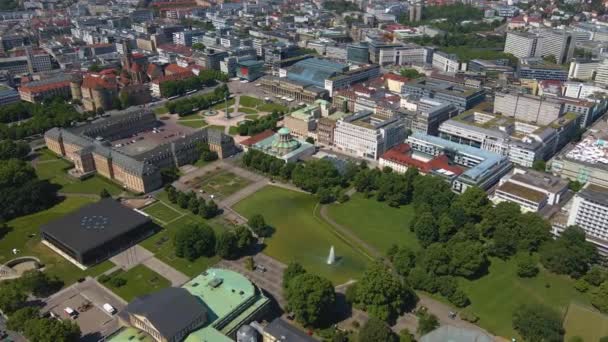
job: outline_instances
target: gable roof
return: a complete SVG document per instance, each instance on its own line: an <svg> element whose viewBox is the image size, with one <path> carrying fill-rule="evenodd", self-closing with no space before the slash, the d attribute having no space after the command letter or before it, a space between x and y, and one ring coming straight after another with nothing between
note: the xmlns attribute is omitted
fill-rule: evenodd
<svg viewBox="0 0 608 342"><path fill-rule="evenodd" d="M195 330L199 327L207 323L207 310L205 305L197 298L184 288L178 288L170 287L149 295L146 295L136 298L119 314L127 319L129 318L124 316L132 314L145 317L156 330L163 336L170 340L174 336L188 327L195 321L199 319L201 315L205 316L197 326L193 327L189 330Z"/></svg>

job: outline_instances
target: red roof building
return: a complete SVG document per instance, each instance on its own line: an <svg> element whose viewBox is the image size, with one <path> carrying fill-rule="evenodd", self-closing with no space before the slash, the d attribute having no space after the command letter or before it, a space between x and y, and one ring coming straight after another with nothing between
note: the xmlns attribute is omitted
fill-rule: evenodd
<svg viewBox="0 0 608 342"><path fill-rule="evenodd" d="M263 140L268 138L275 134L275 132L269 129L255 135L254 135L247 139L246 139L239 143L246 149Z"/></svg>
<svg viewBox="0 0 608 342"><path fill-rule="evenodd" d="M380 158L380 167L388 166L397 172L403 173L410 167L414 167L424 174L427 174L437 170L445 170L444 175L459 175L465 171L461 168L455 165L451 165L447 156L442 154L428 159L421 158L414 155L409 144L402 143L392 148L383 154Z"/></svg>

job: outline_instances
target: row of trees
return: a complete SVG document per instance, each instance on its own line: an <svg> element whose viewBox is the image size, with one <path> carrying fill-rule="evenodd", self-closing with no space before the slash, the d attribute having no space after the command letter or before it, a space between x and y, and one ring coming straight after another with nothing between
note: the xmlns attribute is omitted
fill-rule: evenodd
<svg viewBox="0 0 608 342"><path fill-rule="evenodd" d="M211 93L198 96L194 96L174 101L166 102L165 107L169 112L178 114L181 116L191 113L196 110L202 110L210 107L217 103L224 101L230 94L228 88L225 84L215 88L213 92Z"/></svg>
<svg viewBox="0 0 608 342"><path fill-rule="evenodd" d="M197 90L207 86L207 87L215 85L219 81L225 82L228 81L228 76L224 73L218 70L205 69L200 71L199 75L190 77L186 79L165 82L161 84L161 91L165 96L169 97L178 95L182 95L191 90Z"/></svg>
<svg viewBox="0 0 608 342"><path fill-rule="evenodd" d="M4 314L8 316L7 327L9 329L21 333L31 341L51 342L55 341L66 342L78 341L80 337L80 332L79 328L75 323L66 320L60 321L53 318L40 317L39 308L28 303L28 297L31 296L39 298L46 297L60 289L64 285L57 277L51 277L46 274L36 270L25 272L21 278L14 280L4 281L0 289L0 309Z"/></svg>
<svg viewBox="0 0 608 342"><path fill-rule="evenodd" d="M36 134L40 134L53 127L69 127L74 122L86 120L90 116L90 112L81 114L76 111L73 106L67 103L63 99L55 98L40 104L20 103L7 106L1 107L0 114L0 122L7 123L17 120L29 119L17 125L12 125L0 124L0 139L9 139L18 140Z"/></svg>
<svg viewBox="0 0 608 342"><path fill-rule="evenodd" d="M191 262L202 256L209 257L217 255L225 259L234 259L244 254L254 241L254 237L248 227L240 226L232 230L224 230L217 235L212 228L204 223L186 225L176 232L174 239L175 255L179 257L185 258Z"/></svg>
<svg viewBox="0 0 608 342"><path fill-rule="evenodd" d="M262 132L266 130L275 130L277 126L277 122L283 117L284 113L275 110L269 115L260 117L254 120L247 120L240 123L238 127L238 131L239 135L244 136L251 136Z"/></svg>
<svg viewBox="0 0 608 342"><path fill-rule="evenodd" d="M210 219L220 214L221 211L213 200L206 201L202 198L200 198L193 192L185 192L179 191L169 184L165 188L169 201L174 204L177 204L180 208L190 210L194 215L199 215L206 219Z"/></svg>

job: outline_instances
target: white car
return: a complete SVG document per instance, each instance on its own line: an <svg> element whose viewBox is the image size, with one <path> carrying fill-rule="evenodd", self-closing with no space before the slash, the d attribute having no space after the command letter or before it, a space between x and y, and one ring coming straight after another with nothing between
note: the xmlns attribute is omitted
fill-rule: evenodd
<svg viewBox="0 0 608 342"><path fill-rule="evenodd" d="M65 313L72 319L76 319L78 316L78 312L75 310L69 307L66 307L64 310Z"/></svg>
<svg viewBox="0 0 608 342"><path fill-rule="evenodd" d="M117 310L111 305L109 303L105 303L104 305L103 303L103 309L110 314L115 314Z"/></svg>

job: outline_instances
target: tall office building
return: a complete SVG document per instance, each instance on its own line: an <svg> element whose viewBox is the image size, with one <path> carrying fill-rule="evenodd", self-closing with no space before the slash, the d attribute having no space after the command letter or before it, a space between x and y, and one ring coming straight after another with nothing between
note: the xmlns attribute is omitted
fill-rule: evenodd
<svg viewBox="0 0 608 342"><path fill-rule="evenodd" d="M567 226L576 225L584 230L588 240L595 243L600 249L606 250L608 247L608 188L604 188L596 185L587 185L585 188L575 195L568 215Z"/></svg>
<svg viewBox="0 0 608 342"><path fill-rule="evenodd" d="M532 57L536 55L539 40L539 36L535 33L523 32L508 32L507 35L504 50L505 53L510 53L516 57L521 58Z"/></svg>
<svg viewBox="0 0 608 342"><path fill-rule="evenodd" d="M539 33L542 38L540 42L539 50L536 55L542 57L552 55L554 56L558 64L564 64L572 58L574 51L575 43L573 34L570 32L562 30L544 30Z"/></svg>
<svg viewBox="0 0 608 342"><path fill-rule="evenodd" d="M600 64L599 62L596 72L595 78L595 82L602 85L608 85L608 59L604 59Z"/></svg>

